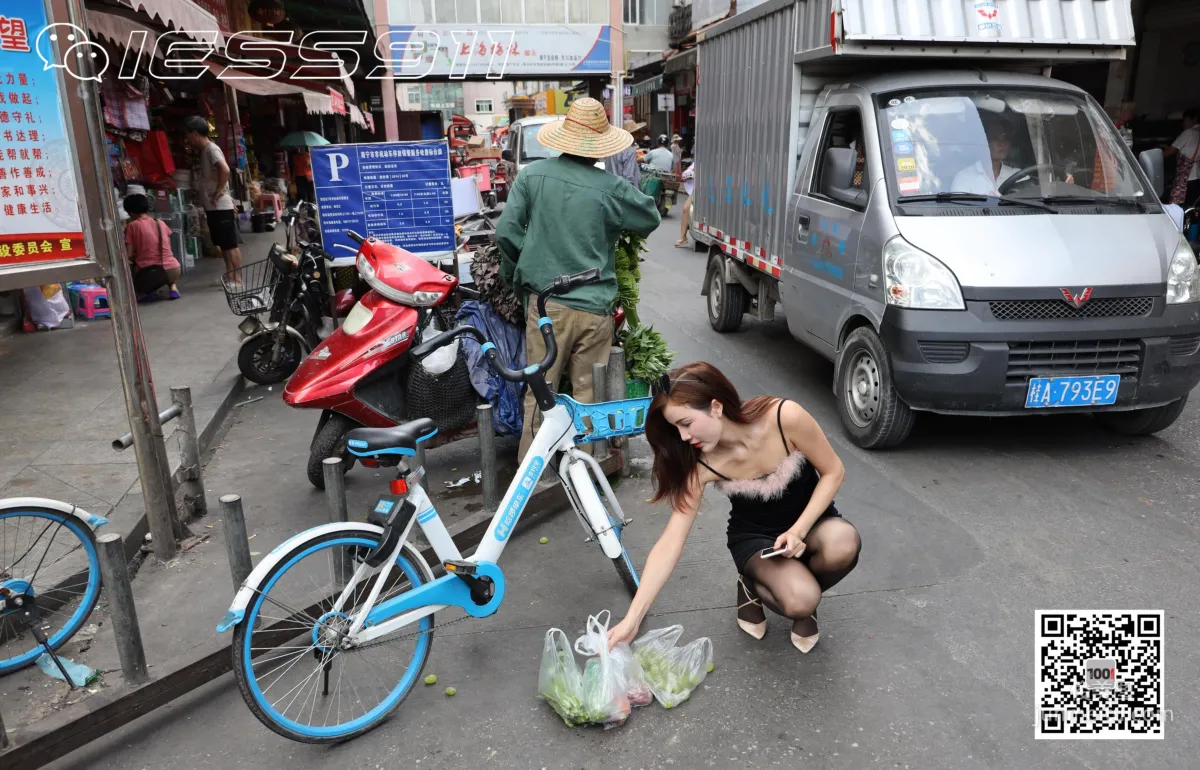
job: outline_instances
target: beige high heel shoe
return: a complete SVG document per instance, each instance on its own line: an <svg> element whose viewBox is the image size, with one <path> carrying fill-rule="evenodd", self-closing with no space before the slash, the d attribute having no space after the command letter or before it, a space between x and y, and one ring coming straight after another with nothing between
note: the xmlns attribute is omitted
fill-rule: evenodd
<svg viewBox="0 0 1200 770"><path fill-rule="evenodd" d="M796 633L795 628L795 623L793 623L793 629L790 634L791 642L801 653L806 654L812 650L820 639L819 630L815 630L811 636L802 636ZM817 617L815 610L811 618L815 629Z"/></svg>
<svg viewBox="0 0 1200 770"><path fill-rule="evenodd" d="M738 600L737 610L739 614L737 618L737 624L743 631L757 640L761 640L765 635L767 628L765 613L761 601L757 596L752 594L744 583L743 579L739 574L738 581ZM757 606L763 617L762 621L756 622L743 619L740 615L742 609L750 606Z"/></svg>

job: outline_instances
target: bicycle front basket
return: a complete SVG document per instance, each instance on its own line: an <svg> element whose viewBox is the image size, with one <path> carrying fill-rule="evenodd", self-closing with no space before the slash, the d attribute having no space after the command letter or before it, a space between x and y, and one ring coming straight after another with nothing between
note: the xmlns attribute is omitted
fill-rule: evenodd
<svg viewBox="0 0 1200 770"><path fill-rule="evenodd" d="M572 415L577 433L576 444L588 443L615 437L638 435L644 433L651 398L640 398L589 404L581 403L567 396L559 394L557 400L565 405Z"/></svg>

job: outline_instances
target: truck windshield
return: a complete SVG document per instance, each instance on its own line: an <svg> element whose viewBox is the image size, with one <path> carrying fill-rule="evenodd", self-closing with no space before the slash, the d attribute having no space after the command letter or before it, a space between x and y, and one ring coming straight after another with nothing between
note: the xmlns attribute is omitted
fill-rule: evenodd
<svg viewBox="0 0 1200 770"><path fill-rule="evenodd" d="M1025 207L1032 214L1040 208L1086 203L1141 206L1143 200L1152 200L1130 161L1129 153L1104 113L1087 97L1070 92L1000 87L883 94L877 98L884 163L893 200L934 205L995 200L998 204L1023 199L1044 205Z"/></svg>
<svg viewBox="0 0 1200 770"><path fill-rule="evenodd" d="M554 158L560 156L561 152L542 145L537 139L537 133L543 124L536 124L523 127L522 138L518 163L523 165L537 160Z"/></svg>

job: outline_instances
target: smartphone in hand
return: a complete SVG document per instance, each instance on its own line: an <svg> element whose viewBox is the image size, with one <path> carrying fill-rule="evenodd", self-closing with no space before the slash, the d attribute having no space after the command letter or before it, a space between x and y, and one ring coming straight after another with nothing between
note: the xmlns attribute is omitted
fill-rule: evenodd
<svg viewBox="0 0 1200 770"><path fill-rule="evenodd" d="M761 550L760 553L760 557L765 559L774 557L786 553L786 547L775 551L772 546Z"/></svg>

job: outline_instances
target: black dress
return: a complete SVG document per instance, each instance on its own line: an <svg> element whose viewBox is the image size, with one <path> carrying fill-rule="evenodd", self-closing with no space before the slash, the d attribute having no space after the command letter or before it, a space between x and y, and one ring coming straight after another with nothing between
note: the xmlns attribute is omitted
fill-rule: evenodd
<svg viewBox="0 0 1200 770"><path fill-rule="evenodd" d="M777 422L786 455L772 472L756 479L740 480L730 479L702 461L703 465L722 479L715 486L728 496L732 504L727 530L727 544L739 573L754 554L772 546L779 535L794 525L808 504L819 480L819 474L800 452L792 452L783 432L781 414L784 401L780 401ZM840 515L832 501L816 522ZM812 552L807 549L799 558L806 563Z"/></svg>

